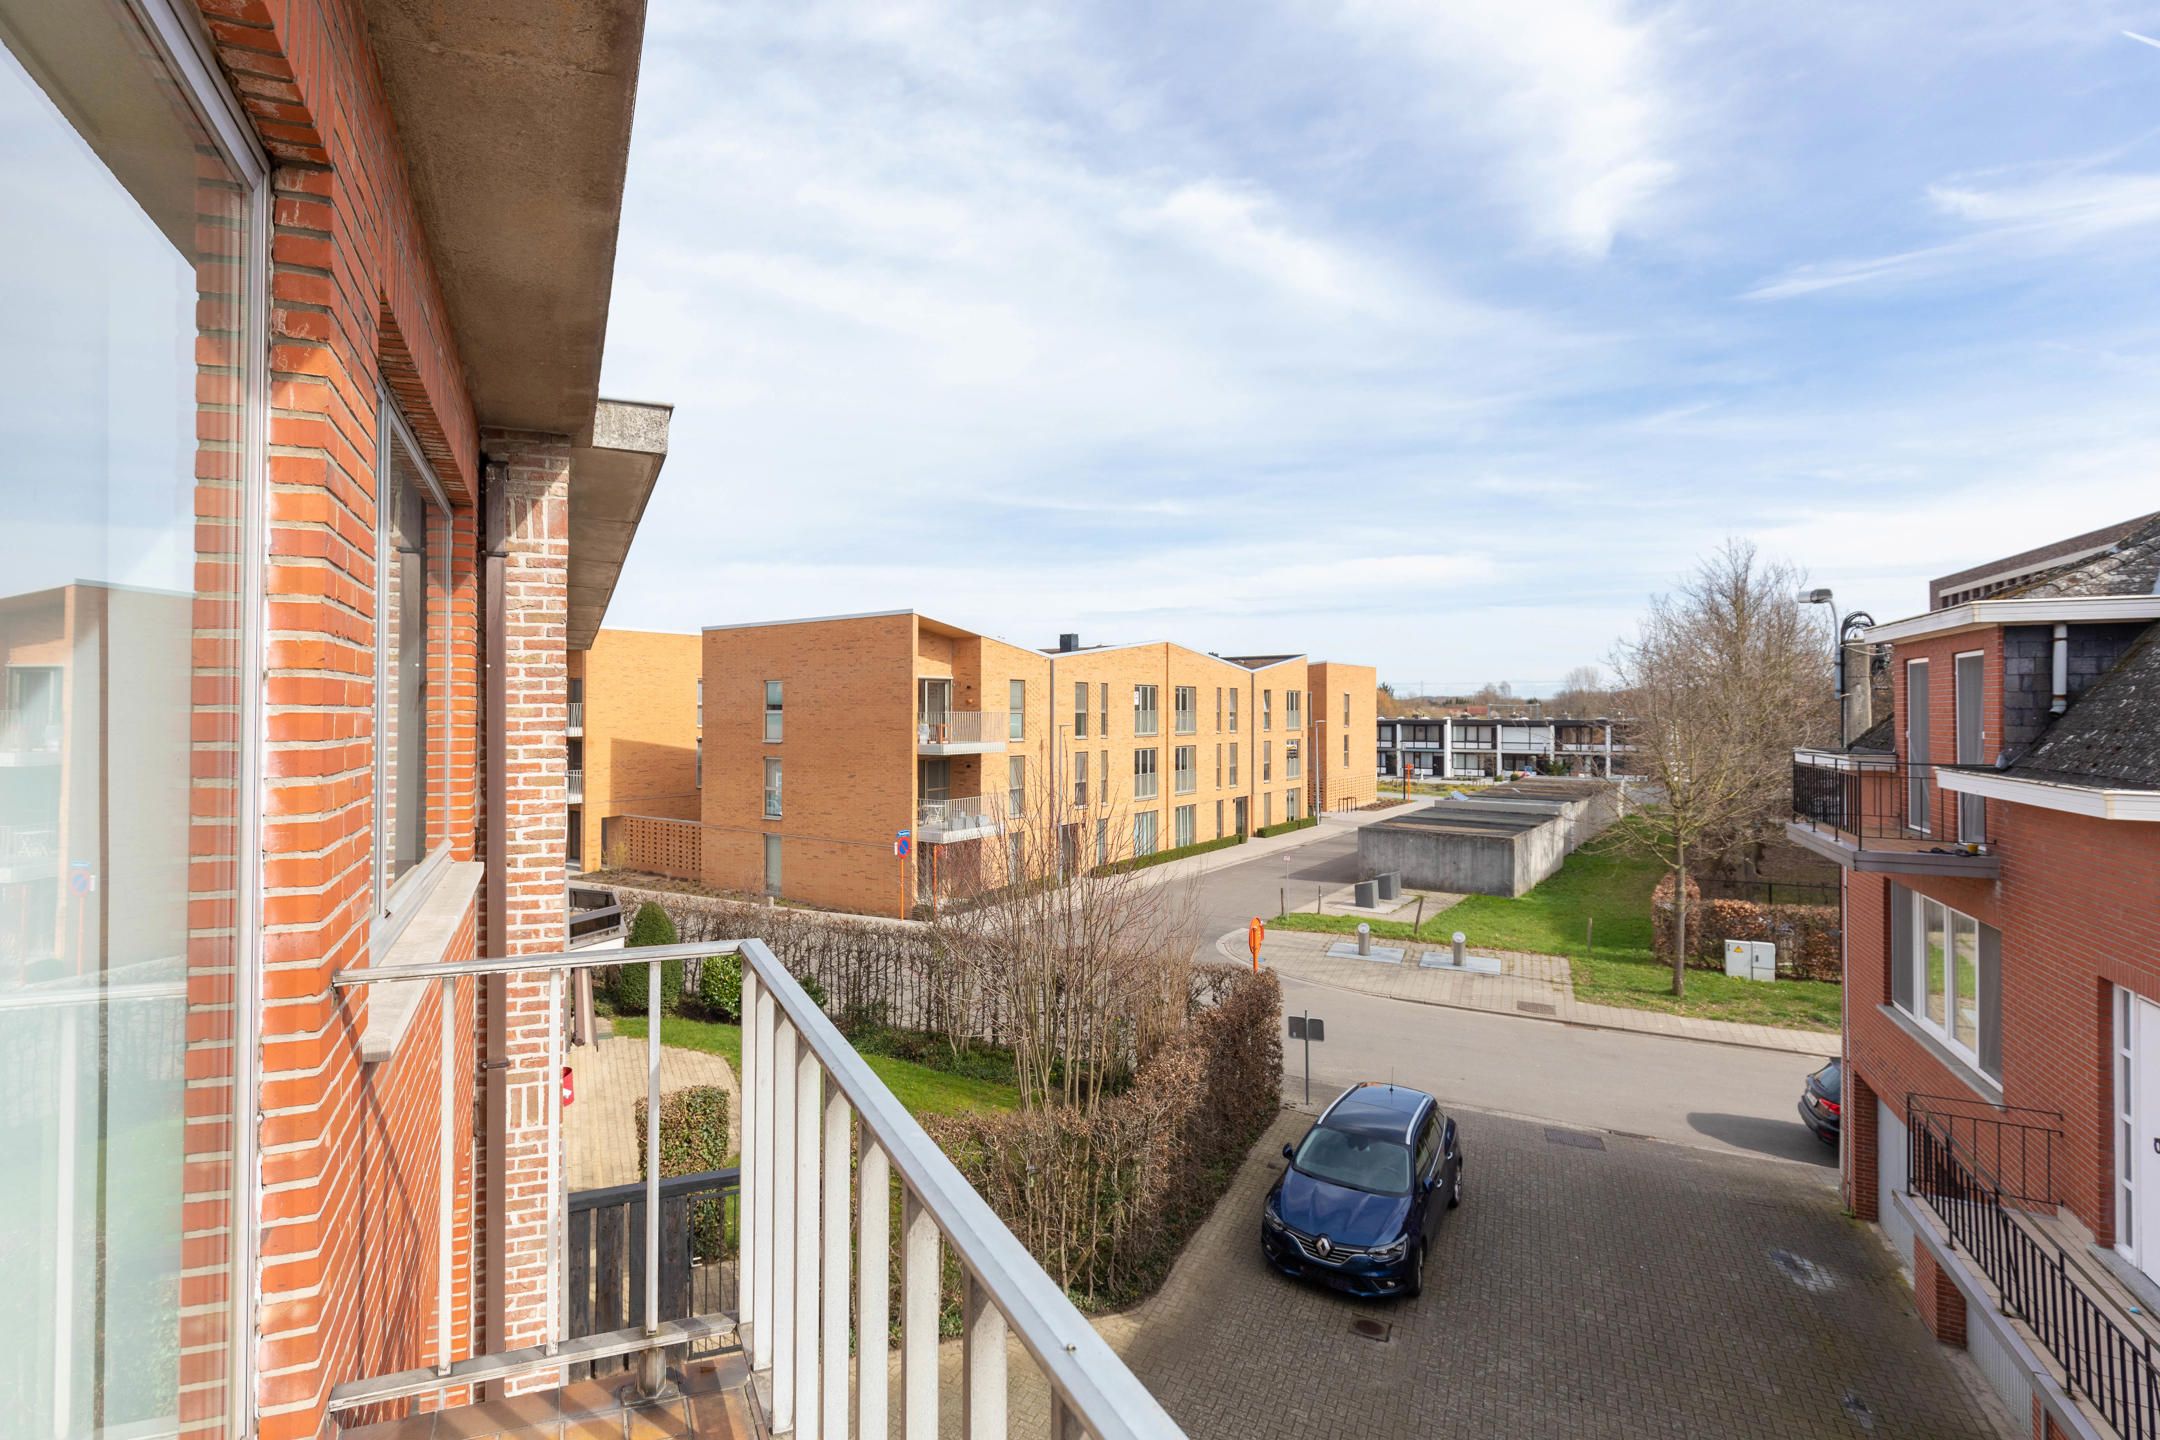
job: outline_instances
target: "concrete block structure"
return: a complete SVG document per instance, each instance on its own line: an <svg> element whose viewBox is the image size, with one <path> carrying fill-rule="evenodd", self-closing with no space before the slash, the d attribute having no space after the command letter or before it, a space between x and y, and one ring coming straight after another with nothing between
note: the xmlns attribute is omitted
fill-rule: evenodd
<svg viewBox="0 0 2160 1440"><path fill-rule="evenodd" d="M1050 647L1027 648L906 610L878 614L708 628L703 637L705 756L695 873L714 886L869 913L901 913L1019 872L1068 873L1131 856L1220 839L1373 799L1371 668L1309 661L1302 655L1221 657L1167 642L1083 647L1073 635ZM640 828L631 847L671 843L657 826Z"/></svg>
<svg viewBox="0 0 2160 1440"><path fill-rule="evenodd" d="M1619 815L1620 791L1608 782L1564 779L1528 779L1457 798L1447 798L1408 814L1384 819L1358 831L1360 871L1367 876L1398 872L1407 886L1443 892L1520 896L1556 872L1574 849L1610 825Z"/></svg>
<svg viewBox="0 0 2160 1440"><path fill-rule="evenodd" d="M574 873L607 865L606 842L610 821L621 815L697 821L701 778L702 658L699 635L603 628L587 648L571 650L568 657L568 719L565 733L568 773L567 866Z"/></svg>
<svg viewBox="0 0 2160 1440"><path fill-rule="evenodd" d="M2136 1434L2151 1426L2160 1271L2160 518L1975 567L1931 586L1933 609L1865 631L1862 641L1889 646L1893 713L1846 748L1795 756L1793 839L1841 864L1846 947L1842 1183L1852 1213L1881 1227L1912 1268L1922 1314L1945 1344L1963 1345L2034 1436Z"/></svg>

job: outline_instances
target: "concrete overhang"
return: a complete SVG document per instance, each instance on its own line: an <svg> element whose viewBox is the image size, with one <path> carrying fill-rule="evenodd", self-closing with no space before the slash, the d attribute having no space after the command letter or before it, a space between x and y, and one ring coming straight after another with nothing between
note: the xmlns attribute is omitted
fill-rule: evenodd
<svg viewBox="0 0 2160 1440"><path fill-rule="evenodd" d="M589 650L600 627L667 452L672 406L601 399L592 412L590 430L572 450L566 642L570 650Z"/></svg>
<svg viewBox="0 0 2160 1440"><path fill-rule="evenodd" d="M1970 602L1874 626L1858 637L1866 643L1893 643L1995 626L2137 622L2160 619L2160 594L1993 599Z"/></svg>
<svg viewBox="0 0 2160 1440"><path fill-rule="evenodd" d="M476 413L481 423L577 436L594 416L645 20L644 0L449 0L362 0L371 37Z"/></svg>

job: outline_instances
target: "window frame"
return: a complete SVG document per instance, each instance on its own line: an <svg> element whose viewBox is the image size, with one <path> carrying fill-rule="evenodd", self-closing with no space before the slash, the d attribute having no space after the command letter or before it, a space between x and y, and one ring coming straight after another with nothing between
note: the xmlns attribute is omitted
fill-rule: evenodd
<svg viewBox="0 0 2160 1440"><path fill-rule="evenodd" d="M1910 890L1908 982L1911 1005L1901 1002L1893 985L1893 1005L1909 1020L1997 1090L2001 1079L1986 1070L1982 1057L1990 1020L1983 1008L1988 988L1982 976L1986 966L1986 925L1974 917L1916 890ZM1958 937L1962 923L1971 927L1973 950L1973 1044L1968 1045L1958 1038ZM1943 969L1941 989L1931 996L1928 984L1928 944L1930 907L1942 915ZM1932 999L1940 999L1944 1016L1940 1024L1931 1017L1928 1010ZM2002 1017L1994 1016L1998 1028Z"/></svg>
<svg viewBox="0 0 2160 1440"><path fill-rule="evenodd" d="M1022 679L1008 679L1008 741L1025 739L1026 680Z"/></svg>
<svg viewBox="0 0 2160 1440"><path fill-rule="evenodd" d="M781 757L764 756L762 769L763 791L762 819L781 819L784 814L783 787L784 779Z"/></svg>
<svg viewBox="0 0 2160 1440"><path fill-rule="evenodd" d="M1133 751L1133 800L1155 799L1159 793L1159 760L1160 752L1158 747L1139 747Z"/></svg>
<svg viewBox="0 0 2160 1440"><path fill-rule="evenodd" d="M1173 690L1173 721L1174 733L1181 735L1193 735L1197 733L1198 703L1198 688L1191 686L1175 686Z"/></svg>
<svg viewBox="0 0 2160 1440"><path fill-rule="evenodd" d="M1197 746L1193 745L1174 746L1173 755L1173 773L1174 793L1182 795L1195 793L1198 787ZM1180 764L1180 759L1190 759L1190 764Z"/></svg>
<svg viewBox="0 0 2160 1440"><path fill-rule="evenodd" d="M1133 687L1133 735L1137 738L1153 737L1160 734L1160 720L1159 689L1157 685L1136 683ZM1148 702L1142 705L1143 694Z"/></svg>
<svg viewBox="0 0 2160 1440"><path fill-rule="evenodd" d="M784 680L766 679L762 683L763 717L762 744L778 744L784 742Z"/></svg>
<svg viewBox="0 0 2160 1440"><path fill-rule="evenodd" d="M1088 726L1089 708L1088 682L1081 680L1074 682L1075 703L1073 725L1074 739L1088 739Z"/></svg>

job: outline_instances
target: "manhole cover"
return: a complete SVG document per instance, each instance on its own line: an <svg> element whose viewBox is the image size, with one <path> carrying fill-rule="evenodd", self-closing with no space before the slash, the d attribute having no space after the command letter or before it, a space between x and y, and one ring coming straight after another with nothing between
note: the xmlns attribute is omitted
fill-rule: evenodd
<svg viewBox="0 0 2160 1440"><path fill-rule="evenodd" d="M1389 1324L1368 1318L1361 1318L1352 1322L1351 1328L1353 1333L1363 1338L1377 1342L1388 1342L1392 1330Z"/></svg>
<svg viewBox="0 0 2160 1440"><path fill-rule="evenodd" d="M1556 1009L1553 1004L1543 1002L1517 1001L1516 1008L1521 1012L1544 1015L1556 1015Z"/></svg>
<svg viewBox="0 0 2160 1440"><path fill-rule="evenodd" d="M1592 1150L1603 1151L1606 1147L1602 1137L1583 1132L1554 1128L1547 1128L1544 1135L1548 1143Z"/></svg>

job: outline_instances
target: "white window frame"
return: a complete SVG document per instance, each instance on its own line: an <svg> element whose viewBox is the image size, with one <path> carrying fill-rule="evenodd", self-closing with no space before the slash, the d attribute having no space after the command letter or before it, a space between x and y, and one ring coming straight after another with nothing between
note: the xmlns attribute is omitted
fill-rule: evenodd
<svg viewBox="0 0 2160 1440"><path fill-rule="evenodd" d="M783 817L783 783L782 762L780 757L763 757L763 819L777 819Z"/></svg>
<svg viewBox="0 0 2160 1440"><path fill-rule="evenodd" d="M2136 1124L2134 1071L2136 1060L2133 1032L2136 998L2135 993L2118 985L2114 990L2114 1023L2112 1077L2114 1129L2113 1143L2116 1192L2116 1251L2134 1263L2138 1262L2134 1176Z"/></svg>
<svg viewBox="0 0 2160 1440"><path fill-rule="evenodd" d="M1238 733L1240 728L1238 691L1232 686L1228 691L1229 709L1229 722L1228 729L1230 733L1234 734Z"/></svg>
<svg viewBox="0 0 2160 1440"><path fill-rule="evenodd" d="M1189 745L1175 747L1173 755L1174 789L1176 794L1191 794L1197 791L1197 747ZM1179 763L1188 759L1191 764Z"/></svg>
<svg viewBox="0 0 2160 1440"><path fill-rule="evenodd" d="M1142 800L1155 798L1159 792L1159 748L1147 747L1134 750L1133 781L1132 799Z"/></svg>
<svg viewBox="0 0 2160 1440"><path fill-rule="evenodd" d="M1159 687L1151 684L1137 684L1133 686L1134 736L1139 738L1159 735Z"/></svg>
<svg viewBox="0 0 2160 1440"><path fill-rule="evenodd" d="M1026 781L1024 756L1009 756L1008 761L1007 786L1007 819L1018 820L1025 816L1025 793Z"/></svg>
<svg viewBox="0 0 2160 1440"><path fill-rule="evenodd" d="M1075 702L1073 728L1074 738L1083 739L1088 737L1088 721L1090 705L1089 688L1088 682L1083 680L1074 682Z"/></svg>
<svg viewBox="0 0 2160 1440"><path fill-rule="evenodd" d="M1022 679L1008 679L1008 740L1019 740L1024 739L1026 682Z"/></svg>
<svg viewBox="0 0 2160 1440"><path fill-rule="evenodd" d="M1075 807L1085 807L1088 803L1088 751L1077 749L1074 755L1073 778L1073 803Z"/></svg>
<svg viewBox="0 0 2160 1440"><path fill-rule="evenodd" d="M1173 848L1183 848L1197 843L1197 807L1195 803L1176 807L1173 817Z"/></svg>
<svg viewBox="0 0 2160 1440"><path fill-rule="evenodd" d="M784 681L766 678L763 682L762 694L763 706L763 743L772 744L782 743L784 738Z"/></svg>
<svg viewBox="0 0 2160 1440"><path fill-rule="evenodd" d="M1159 847L1159 826L1158 811L1146 810L1137 813L1135 817L1134 848L1134 858L1154 854Z"/></svg>
<svg viewBox="0 0 2160 1440"><path fill-rule="evenodd" d="M1975 1044L1969 1047L1956 1037L1956 947L1957 923L1962 920L1974 927L1975 982L1978 986L1982 941L1980 920L1917 891L1912 891L1911 979L1912 1009L1906 1012L1911 1020L1992 1085L1996 1083L1982 1068L1977 1040L1987 1029L1987 1019L1979 1010L1980 996L1975 996ZM1945 943L1943 990L1944 1021L1939 1025L1928 1015L1927 958L1928 916L1930 907L1942 912Z"/></svg>
<svg viewBox="0 0 2160 1440"><path fill-rule="evenodd" d="M1299 741L1293 738L1286 738L1284 746L1285 778L1291 780L1302 778L1302 754Z"/></svg>
<svg viewBox="0 0 2160 1440"><path fill-rule="evenodd" d="M1197 717L1198 695L1197 687L1187 686L1176 686L1173 692L1173 717L1175 734L1192 735L1197 733Z"/></svg>

